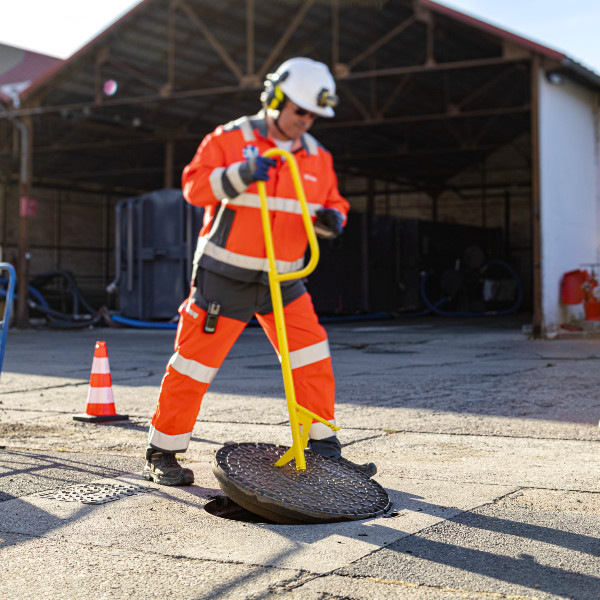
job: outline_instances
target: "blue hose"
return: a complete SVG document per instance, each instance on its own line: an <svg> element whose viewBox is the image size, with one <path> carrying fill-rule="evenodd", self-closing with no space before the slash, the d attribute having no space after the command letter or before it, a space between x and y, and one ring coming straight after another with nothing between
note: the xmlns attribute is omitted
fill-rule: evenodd
<svg viewBox="0 0 600 600"><path fill-rule="evenodd" d="M426 295L425 285L428 276L427 272L421 275L420 288L421 296L427 307L422 311L411 313L404 313L400 315L405 317L418 316L424 316L433 312L442 316L465 317L490 316L497 316L510 314L517 310L521 304L523 293L522 286L517 273L509 263L499 259L493 259L486 263L480 272L482 272L492 265L497 264L506 268L517 283L517 298L513 305L507 309L499 310L472 312L462 312L444 311L438 307L450 299L444 296L433 304ZM116 323L136 328L177 330L178 322L160 322L139 320L111 314L111 319ZM360 321L392 319L393 315L386 312L378 312L365 315L344 315L318 318L321 324ZM249 326L258 326L257 319L250 319Z"/></svg>
<svg viewBox="0 0 600 600"><path fill-rule="evenodd" d="M148 321L133 319L117 315L111 315L110 319L116 323L137 328L156 329L177 329L178 322L162 322ZM319 318L319 323L337 323L353 321L380 320L393 318L392 314L385 312L380 312L367 315L345 315ZM248 324L250 326L258 326L259 324L257 320L253 318Z"/></svg>
<svg viewBox="0 0 600 600"><path fill-rule="evenodd" d="M33 285L28 285L28 291L32 296L36 298L39 304L45 308L49 308L49 305L46 300L37 289L32 286ZM6 285L9 279L6 278L0 278L0 285ZM6 296L8 290L0 288L0 295ZM14 298L18 297L15 293Z"/></svg>
<svg viewBox="0 0 600 600"><path fill-rule="evenodd" d="M177 322L158 322L138 320L116 315L111 315L110 319L116 323L138 328L155 329L164 329L173 330L177 328L178 324Z"/></svg>

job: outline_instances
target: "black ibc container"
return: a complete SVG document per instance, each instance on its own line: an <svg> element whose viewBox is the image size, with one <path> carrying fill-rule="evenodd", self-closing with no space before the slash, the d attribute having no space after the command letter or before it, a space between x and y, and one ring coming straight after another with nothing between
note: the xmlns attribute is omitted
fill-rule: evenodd
<svg viewBox="0 0 600 600"><path fill-rule="evenodd" d="M165 320L176 316L178 306L189 292L189 280L192 268L193 255L199 230L201 226L203 209L187 204L180 189L163 189L120 201L115 208L116 227L115 256L116 278L114 283L109 286L110 291L118 290L120 315L138 320Z"/></svg>

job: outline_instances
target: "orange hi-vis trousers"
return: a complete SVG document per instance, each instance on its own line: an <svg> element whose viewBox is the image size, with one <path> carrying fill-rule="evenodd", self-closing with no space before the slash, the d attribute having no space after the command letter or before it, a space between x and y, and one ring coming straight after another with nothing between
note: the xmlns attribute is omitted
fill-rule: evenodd
<svg viewBox="0 0 600 600"><path fill-rule="evenodd" d="M149 432L149 445L159 450L171 452L183 452L187 449L203 398L219 368L249 320L229 317L225 308L219 318L214 334L203 331L207 312L195 302L204 303L201 296L192 294L179 308L180 317L175 342L175 352L168 364L162 382L157 406ZM335 385L327 336L325 330L319 323L309 294L305 291L286 305L284 297L284 312L296 398L298 403L326 420L334 421ZM255 315L274 348L278 352L274 313L261 314L257 311ZM334 435L330 428L316 421L311 427L309 435L311 439L321 439ZM261 286L265 291L269 286Z"/></svg>

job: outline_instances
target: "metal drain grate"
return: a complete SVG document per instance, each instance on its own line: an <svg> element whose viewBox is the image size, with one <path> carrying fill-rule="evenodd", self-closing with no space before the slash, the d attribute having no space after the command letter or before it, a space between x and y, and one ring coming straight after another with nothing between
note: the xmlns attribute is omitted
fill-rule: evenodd
<svg viewBox="0 0 600 600"><path fill-rule="evenodd" d="M95 505L102 504L153 490L153 488L124 484L82 484L59 490L52 490L38 494L38 496L49 499L54 499L69 502L77 502Z"/></svg>

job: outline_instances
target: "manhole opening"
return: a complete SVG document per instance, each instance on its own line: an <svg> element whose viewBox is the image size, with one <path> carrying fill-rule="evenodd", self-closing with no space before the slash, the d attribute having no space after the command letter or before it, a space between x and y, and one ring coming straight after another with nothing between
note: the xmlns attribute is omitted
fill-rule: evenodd
<svg viewBox="0 0 600 600"><path fill-rule="evenodd" d="M250 523L275 525L280 524L254 513L242 507L226 496L220 496L206 504L205 509L211 515L222 518L231 520Z"/></svg>

